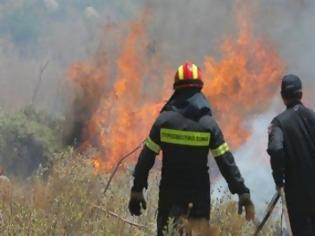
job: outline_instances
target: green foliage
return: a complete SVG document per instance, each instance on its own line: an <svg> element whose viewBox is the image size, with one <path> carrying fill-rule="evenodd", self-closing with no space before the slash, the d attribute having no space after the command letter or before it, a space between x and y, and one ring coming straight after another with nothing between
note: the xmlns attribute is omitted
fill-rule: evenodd
<svg viewBox="0 0 315 236"><path fill-rule="evenodd" d="M10 174L21 177L26 177L32 174L32 172L38 168L39 164L43 166L49 166L49 157L61 148L61 144L59 135L61 127L61 122L50 118L49 115L44 112L37 111L30 107L28 107L22 111L14 112L0 111L0 162Z"/></svg>

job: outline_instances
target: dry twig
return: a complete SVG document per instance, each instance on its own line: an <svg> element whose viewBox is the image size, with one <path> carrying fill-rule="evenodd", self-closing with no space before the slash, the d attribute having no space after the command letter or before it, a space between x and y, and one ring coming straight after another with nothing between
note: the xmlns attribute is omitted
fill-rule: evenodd
<svg viewBox="0 0 315 236"><path fill-rule="evenodd" d="M33 92L32 101L32 105L34 105L35 101L36 98L40 88L43 77L43 75L49 63L49 60L47 60L44 64L40 66L40 68L38 80Z"/></svg>
<svg viewBox="0 0 315 236"><path fill-rule="evenodd" d="M116 174L120 166L123 162L123 161L129 157L139 149L141 148L143 143L145 142L143 140L141 143L136 146L138 147L136 147L130 152L123 156L117 163L115 167L112 172L110 177L103 192L104 194L105 196L105 194L109 188L113 178Z"/></svg>
<svg viewBox="0 0 315 236"><path fill-rule="evenodd" d="M147 227L141 224L139 224L135 223L123 218L117 214L113 212L103 208L103 207L95 205L93 205L93 207L102 211L109 215L118 219L125 223L142 230L147 230Z"/></svg>

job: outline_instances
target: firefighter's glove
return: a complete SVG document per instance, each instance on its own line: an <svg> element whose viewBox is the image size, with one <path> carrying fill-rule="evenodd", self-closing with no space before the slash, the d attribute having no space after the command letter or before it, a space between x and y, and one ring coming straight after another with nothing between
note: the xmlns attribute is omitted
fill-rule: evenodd
<svg viewBox="0 0 315 236"><path fill-rule="evenodd" d="M146 202L145 200L142 192L139 192L131 191L130 199L129 204L129 210L131 214L132 215L139 216L142 214L141 207L144 211L146 208Z"/></svg>
<svg viewBox="0 0 315 236"><path fill-rule="evenodd" d="M276 186L276 189L279 195L283 194L284 192L284 187L282 186Z"/></svg>
<svg viewBox="0 0 315 236"><path fill-rule="evenodd" d="M238 214L240 214L241 215L243 211L243 208L245 208L245 213L246 213L245 217L247 221L254 220L255 218L255 207L252 201L251 202L250 194L248 193L242 193L244 194L239 194L238 212Z"/></svg>

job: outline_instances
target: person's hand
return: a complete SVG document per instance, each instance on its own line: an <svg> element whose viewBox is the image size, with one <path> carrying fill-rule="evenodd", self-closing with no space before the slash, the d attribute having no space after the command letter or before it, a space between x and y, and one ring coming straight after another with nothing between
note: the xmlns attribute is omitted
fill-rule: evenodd
<svg viewBox="0 0 315 236"><path fill-rule="evenodd" d="M245 208L245 217L247 221L254 220L255 218L255 207L252 201L251 202L250 194L248 193L242 193L244 194L239 194L238 212L238 214L240 214L241 215L243 211L243 208Z"/></svg>
<svg viewBox="0 0 315 236"><path fill-rule="evenodd" d="M282 186L276 186L276 189L279 195L281 195L284 191L284 187Z"/></svg>
<svg viewBox="0 0 315 236"><path fill-rule="evenodd" d="M131 215L140 216L142 213L141 209L146 209L146 202L145 200L142 192L139 192L131 191L130 199L128 207L129 207L129 212L130 210Z"/></svg>

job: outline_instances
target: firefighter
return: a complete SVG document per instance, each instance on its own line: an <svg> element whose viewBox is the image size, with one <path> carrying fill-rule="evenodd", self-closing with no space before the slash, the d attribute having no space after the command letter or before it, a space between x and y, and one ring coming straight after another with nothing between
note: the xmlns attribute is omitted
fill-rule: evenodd
<svg viewBox="0 0 315 236"><path fill-rule="evenodd" d="M295 75L287 75L283 77L281 87L281 94L283 101L287 108L286 110L272 120L269 130L269 140L267 152L269 153L270 157L273 177L278 191L280 192L284 190L286 197L287 206L293 235L300 236L315 236L315 113L303 105L301 101L302 97L302 81Z"/></svg>
<svg viewBox="0 0 315 236"><path fill-rule="evenodd" d="M199 228L203 228L203 236L208 229L210 213L210 184L208 170L208 154L210 149L222 174L226 180L231 193L239 195L239 214L245 207L247 220L254 219L254 206L250 197L250 191L245 185L243 179L220 129L212 116L208 100L201 91L203 84L200 70L195 64L187 63L180 66L176 72L174 86L174 93L161 111L152 128L138 159L134 173L134 180L129 203L130 214L138 216L142 214L141 210L146 208L146 203L142 191L148 187L147 179L151 168L154 164L156 155L162 151L163 155L158 207L157 226L159 236L163 235L163 233L170 217L176 221L185 215L193 224L197 221L205 223Z"/></svg>

